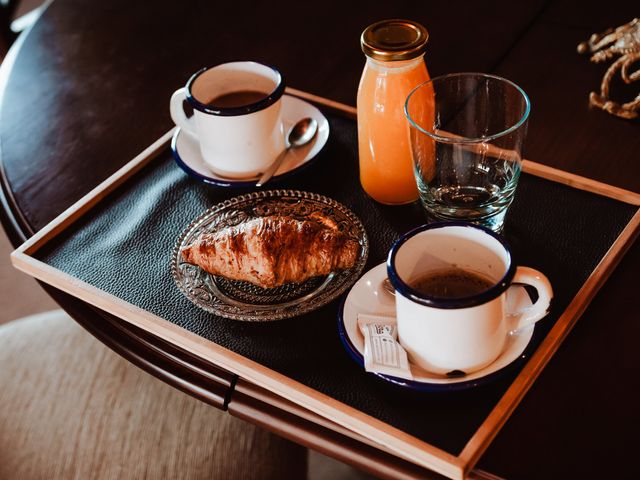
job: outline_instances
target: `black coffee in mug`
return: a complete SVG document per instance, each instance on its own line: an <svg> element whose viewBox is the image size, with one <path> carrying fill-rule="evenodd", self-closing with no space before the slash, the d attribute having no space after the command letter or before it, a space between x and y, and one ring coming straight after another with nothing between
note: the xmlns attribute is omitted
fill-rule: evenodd
<svg viewBox="0 0 640 480"><path fill-rule="evenodd" d="M445 299L461 298L475 295L484 292L493 286L494 282L487 278L477 273L458 268L450 268L439 270L426 273L411 282L411 286L422 294L427 296Z"/></svg>
<svg viewBox="0 0 640 480"><path fill-rule="evenodd" d="M265 98L268 94L259 91L251 90L241 90L227 93L217 96L205 103L209 106L219 108L234 108L246 106L257 102Z"/></svg>

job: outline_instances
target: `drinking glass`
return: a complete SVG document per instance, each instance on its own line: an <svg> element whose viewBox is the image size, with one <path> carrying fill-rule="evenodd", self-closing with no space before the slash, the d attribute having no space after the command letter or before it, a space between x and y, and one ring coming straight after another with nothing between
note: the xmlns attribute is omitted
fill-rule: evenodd
<svg viewBox="0 0 640 480"><path fill-rule="evenodd" d="M526 134L530 103L524 91L513 82L497 76L479 73L456 73L435 78L416 87L409 95L405 104L405 114L409 122L414 171L421 201L428 214L440 220L463 220L482 225L498 232L502 230L506 212L513 199L521 169L523 144Z"/></svg>

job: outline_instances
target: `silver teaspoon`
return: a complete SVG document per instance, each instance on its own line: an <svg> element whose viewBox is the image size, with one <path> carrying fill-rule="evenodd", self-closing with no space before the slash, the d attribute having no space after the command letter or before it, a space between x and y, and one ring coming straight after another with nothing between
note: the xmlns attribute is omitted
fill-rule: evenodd
<svg viewBox="0 0 640 480"><path fill-rule="evenodd" d="M385 278L382 283L383 288L385 292L389 293L391 295L395 296L395 289L391 283L391 282L388 277L385 277Z"/></svg>
<svg viewBox="0 0 640 480"><path fill-rule="evenodd" d="M318 128L318 124L316 120L312 118L303 118L294 125L289 132L288 136L289 146L284 151L280 153L274 161L261 176L256 184L257 187L260 187L270 180L283 162L290 149L297 148L305 145L311 141L315 136Z"/></svg>

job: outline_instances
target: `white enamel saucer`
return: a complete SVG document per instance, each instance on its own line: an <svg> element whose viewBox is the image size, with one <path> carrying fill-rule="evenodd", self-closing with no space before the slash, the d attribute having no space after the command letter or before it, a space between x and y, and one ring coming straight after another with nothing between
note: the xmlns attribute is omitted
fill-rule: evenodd
<svg viewBox="0 0 640 480"><path fill-rule="evenodd" d="M318 130L316 136L309 144L289 151L285 160L271 181L283 178L310 164L327 142L329 135L329 123L325 116L315 107L304 100L288 95L282 95L282 115L285 133L299 120L306 117L314 118L318 123ZM198 143L188 135L182 134L178 127L173 137L171 146L176 163L187 173L197 179L206 183L222 187L254 187L259 177L243 179L229 179L218 175L211 170L203 160Z"/></svg>
<svg viewBox="0 0 640 480"><path fill-rule="evenodd" d="M354 360L364 368L364 338L357 326L358 313L395 317L395 301L393 295L385 291L382 284L387 275L386 263L382 263L365 273L352 287L339 310L338 323L340 338L347 351ZM502 353L493 363L483 369L464 376L449 377L444 375L432 373L412 364L410 366L414 380L408 380L382 374L374 374L387 381L414 390L434 392L466 390L492 381L507 371L509 366L514 366L520 361L530 356L533 345L529 348L535 328L530 328L517 335L509 337ZM524 307L531 305L531 301L525 289L519 286L511 286L507 294L507 311L517 311Z"/></svg>

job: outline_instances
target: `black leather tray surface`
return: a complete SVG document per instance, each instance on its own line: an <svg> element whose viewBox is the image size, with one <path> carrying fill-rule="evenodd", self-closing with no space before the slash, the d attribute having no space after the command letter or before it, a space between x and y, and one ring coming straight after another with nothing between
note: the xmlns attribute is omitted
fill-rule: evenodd
<svg viewBox="0 0 640 480"><path fill-rule="evenodd" d="M170 273L171 251L179 235L190 221L215 203L249 191L210 187L193 180L176 166L169 148L36 254L44 262L118 297L398 428L452 454L458 454L501 397L520 369L515 368L497 382L463 393L421 394L404 391L367 374L348 357L339 340L336 319L339 300L305 316L276 322L248 323L218 318L195 307L177 290ZM512 247L517 263L539 269L551 279L555 293L551 314L537 326L533 341L539 344L635 212L636 207L529 175L523 174L506 222L505 236ZM356 128L354 121L328 114L332 135L316 162L301 172L270 187L298 189L323 194L347 205L362 221L369 235L371 246L367 269L384 261L392 242L402 233L427 221L418 203L399 207L382 206L369 199L360 188L358 177Z"/></svg>

